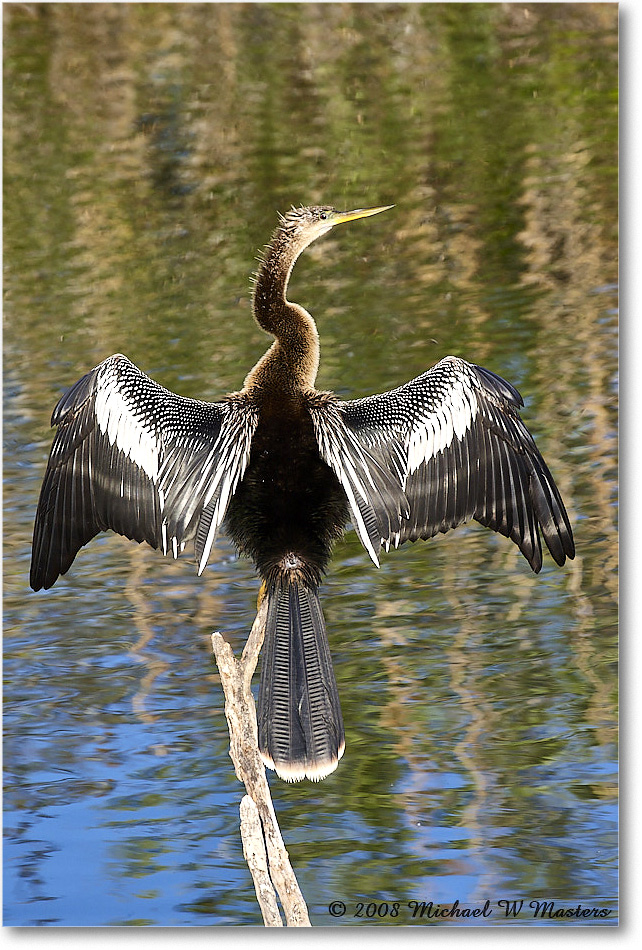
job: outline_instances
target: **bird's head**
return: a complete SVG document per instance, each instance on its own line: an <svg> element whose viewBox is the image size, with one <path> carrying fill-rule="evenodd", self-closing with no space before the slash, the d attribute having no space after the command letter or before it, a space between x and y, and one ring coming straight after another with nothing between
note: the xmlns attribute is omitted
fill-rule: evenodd
<svg viewBox="0 0 642 950"><path fill-rule="evenodd" d="M394 206L390 205L344 212L340 212L330 206L318 206L293 208L284 215L280 215L280 226L279 230L288 242L296 246L298 253L319 237L324 235L337 225L374 215Z"/></svg>

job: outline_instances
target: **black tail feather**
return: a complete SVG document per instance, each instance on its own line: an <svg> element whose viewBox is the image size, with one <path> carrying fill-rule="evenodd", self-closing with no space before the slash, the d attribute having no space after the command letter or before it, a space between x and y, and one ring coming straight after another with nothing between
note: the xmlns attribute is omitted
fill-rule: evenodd
<svg viewBox="0 0 642 950"><path fill-rule="evenodd" d="M259 747L265 763L287 781L299 781L305 778L317 781L334 771L344 750L345 742L342 716L323 615L316 588L284 580L271 585L266 593L269 597L258 704Z"/></svg>

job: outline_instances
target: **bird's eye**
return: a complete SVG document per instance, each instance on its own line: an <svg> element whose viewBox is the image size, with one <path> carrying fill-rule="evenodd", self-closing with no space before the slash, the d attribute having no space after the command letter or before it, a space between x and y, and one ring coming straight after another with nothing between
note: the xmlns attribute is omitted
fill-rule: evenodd
<svg viewBox="0 0 642 950"><path fill-rule="evenodd" d="M323 210L320 214L320 219L322 220L326 220L328 216L326 212L324 211Z"/></svg>

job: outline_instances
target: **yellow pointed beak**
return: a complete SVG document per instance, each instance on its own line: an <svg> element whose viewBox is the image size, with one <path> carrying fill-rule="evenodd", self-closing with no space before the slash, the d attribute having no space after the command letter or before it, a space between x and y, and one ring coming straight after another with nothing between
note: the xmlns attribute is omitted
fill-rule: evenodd
<svg viewBox="0 0 642 950"><path fill-rule="evenodd" d="M347 212L337 212L332 221L332 226L339 224L374 215L394 207L394 205L390 205L367 209L359 209Z"/></svg>

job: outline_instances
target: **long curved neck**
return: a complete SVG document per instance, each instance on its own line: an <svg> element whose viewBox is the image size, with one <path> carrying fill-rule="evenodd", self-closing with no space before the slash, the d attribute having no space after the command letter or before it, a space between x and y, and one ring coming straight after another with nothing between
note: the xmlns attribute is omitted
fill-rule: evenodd
<svg viewBox="0 0 642 950"><path fill-rule="evenodd" d="M293 267L303 247L294 245L287 235L278 230L268 248L258 273L253 300L254 317L261 328L275 336L277 340L250 373L245 383L263 387L278 388L284 391L311 389L314 385L319 363L319 340L316 325L312 317L303 307L287 300L287 287Z"/></svg>

